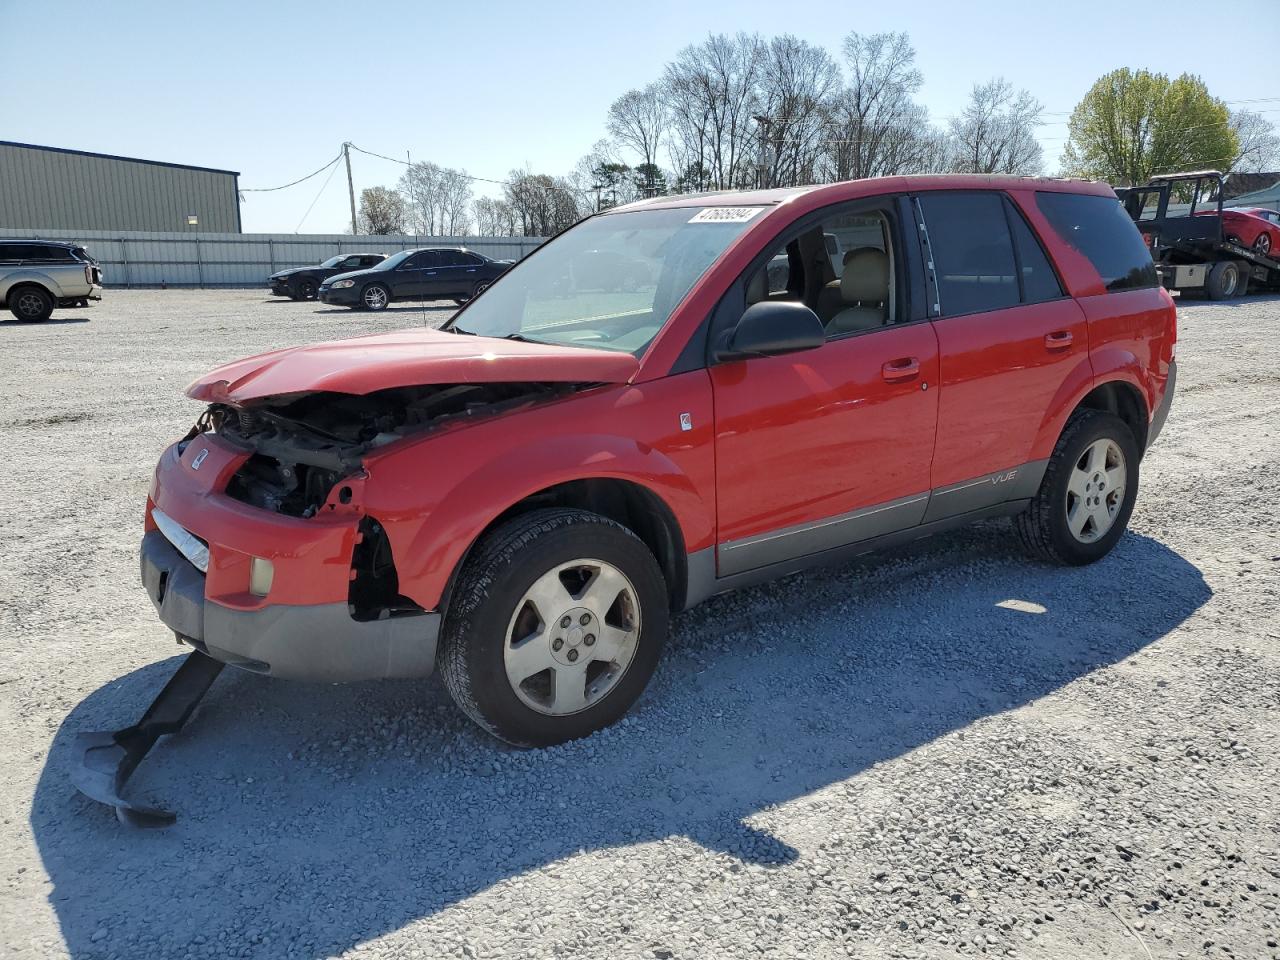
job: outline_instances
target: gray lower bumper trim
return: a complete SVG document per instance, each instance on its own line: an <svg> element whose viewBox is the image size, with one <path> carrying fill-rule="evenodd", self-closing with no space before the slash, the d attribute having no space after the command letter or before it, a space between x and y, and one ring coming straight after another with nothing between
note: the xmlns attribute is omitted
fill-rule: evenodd
<svg viewBox="0 0 1280 960"><path fill-rule="evenodd" d="M222 662L275 677L330 682L427 676L432 672L441 617L435 612L371 621L354 621L345 603L310 605L270 605L258 610L239 611L205 599L204 578L157 530L144 535L141 551L142 581L163 622L197 649Z"/></svg>
<svg viewBox="0 0 1280 960"><path fill-rule="evenodd" d="M1169 414L1174 396L1176 383L1177 366L1176 361L1170 361L1169 373L1165 391L1160 404L1152 416L1147 435L1147 445L1148 449L1156 440L1161 432Z"/></svg>

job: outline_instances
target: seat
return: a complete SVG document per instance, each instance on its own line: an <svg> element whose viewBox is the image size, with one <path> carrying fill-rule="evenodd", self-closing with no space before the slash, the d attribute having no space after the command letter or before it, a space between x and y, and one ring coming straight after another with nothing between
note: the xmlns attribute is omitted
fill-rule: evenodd
<svg viewBox="0 0 1280 960"><path fill-rule="evenodd" d="M881 249L863 246L846 255L844 270L839 282L839 292L845 306L830 319L826 326L829 335L872 329L888 323L889 279L890 275L888 255Z"/></svg>

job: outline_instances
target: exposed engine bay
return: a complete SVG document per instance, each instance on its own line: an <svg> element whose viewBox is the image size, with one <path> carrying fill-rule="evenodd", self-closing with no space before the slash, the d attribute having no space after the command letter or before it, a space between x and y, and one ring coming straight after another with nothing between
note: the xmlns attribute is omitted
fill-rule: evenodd
<svg viewBox="0 0 1280 960"><path fill-rule="evenodd" d="M338 480L355 472L367 452L405 437L471 418L496 414L573 393L588 385L567 383L476 383L401 387L360 395L322 392L266 398L244 408L216 402L210 405L197 423L192 435L210 430L253 454L231 480L226 493L239 500L270 511L306 518L316 514Z"/></svg>

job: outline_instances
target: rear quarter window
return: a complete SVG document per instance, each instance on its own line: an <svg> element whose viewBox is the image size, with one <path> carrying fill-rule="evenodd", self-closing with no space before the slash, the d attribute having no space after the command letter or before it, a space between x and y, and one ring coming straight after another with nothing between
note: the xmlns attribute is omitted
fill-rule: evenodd
<svg viewBox="0 0 1280 960"><path fill-rule="evenodd" d="M1085 257L1097 271L1108 292L1159 286L1159 278L1149 252L1136 226L1122 205L1116 200L1108 197L1080 194L1049 192L1036 192L1037 206L1061 240Z"/></svg>

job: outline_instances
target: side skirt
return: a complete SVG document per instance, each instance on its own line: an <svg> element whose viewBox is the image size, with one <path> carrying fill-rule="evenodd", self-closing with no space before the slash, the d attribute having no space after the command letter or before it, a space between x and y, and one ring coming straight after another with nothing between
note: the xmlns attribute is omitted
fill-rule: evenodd
<svg viewBox="0 0 1280 960"><path fill-rule="evenodd" d="M812 567L838 565L868 553L905 544L982 520L1019 514L1031 502L1028 498L1011 500L967 512L946 517L855 542L722 577L716 577L716 552L713 546L688 555L688 582L685 610L717 594L778 579Z"/></svg>

